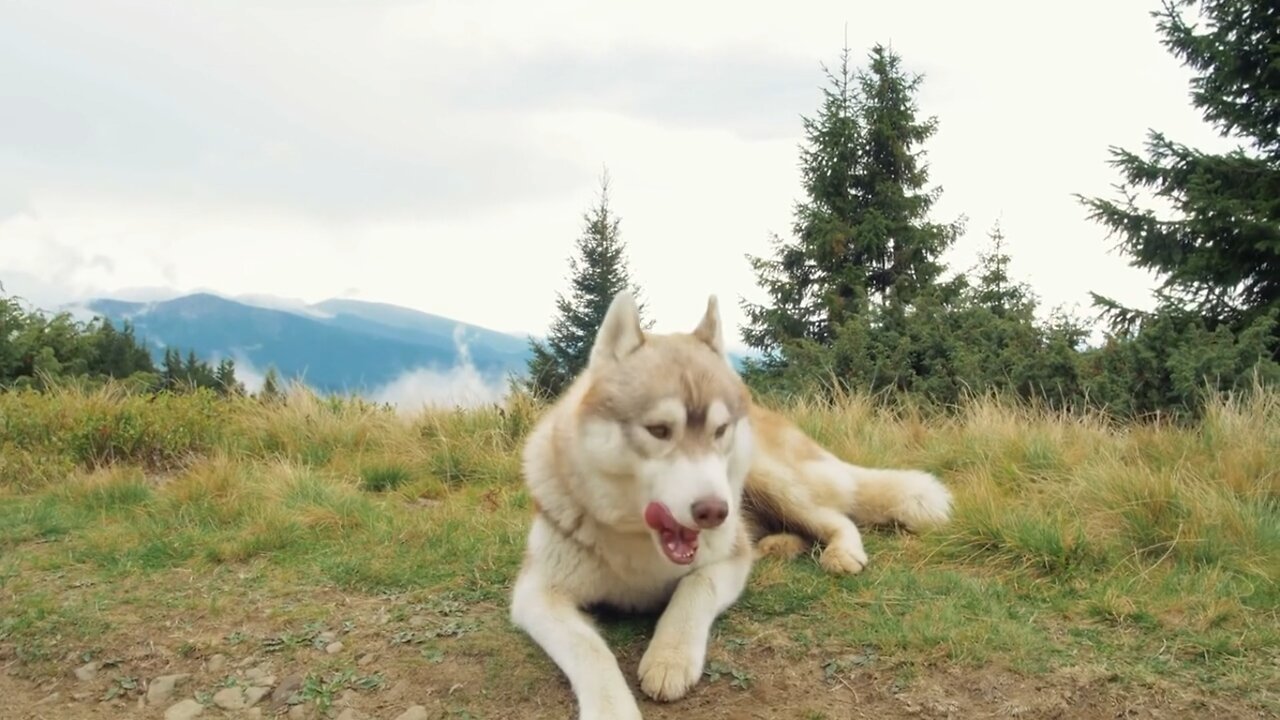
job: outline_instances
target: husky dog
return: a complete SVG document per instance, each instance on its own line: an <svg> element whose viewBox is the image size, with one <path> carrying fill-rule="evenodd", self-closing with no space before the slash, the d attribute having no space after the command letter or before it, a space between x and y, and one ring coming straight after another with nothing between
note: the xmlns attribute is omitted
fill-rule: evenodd
<svg viewBox="0 0 1280 720"><path fill-rule="evenodd" d="M819 563L833 573L858 573L869 562L855 520L864 523L900 523L912 531L947 521L951 494L928 472L860 468L836 458L782 416L757 405L727 358L716 296L709 297L705 314L692 333L656 334L642 329L634 297L625 291L615 296L595 337L587 367L531 430L522 455L523 473L536 512L511 598L511 620L548 654L570 682L582 720L633 720L643 716L614 655L583 610L606 605L623 611L660 612L652 639L638 665L639 688L651 699L669 702L683 697L701 677L712 622L740 597L757 554L795 555L815 540L824 546Z"/></svg>

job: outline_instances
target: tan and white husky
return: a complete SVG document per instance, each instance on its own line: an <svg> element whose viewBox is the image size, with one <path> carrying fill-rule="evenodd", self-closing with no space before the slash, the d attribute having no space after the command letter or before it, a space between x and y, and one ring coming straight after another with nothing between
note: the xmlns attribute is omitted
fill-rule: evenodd
<svg viewBox="0 0 1280 720"><path fill-rule="evenodd" d="M912 531L946 521L952 504L949 492L928 472L859 468L830 454L785 418L758 406L727 358L716 297L710 296L704 317L691 333L659 334L643 331L634 299L625 291L614 298L595 339L587 367L532 429L523 453L523 473L536 510L521 569L512 592L511 620L547 653L569 680L583 720L632 720L642 715L616 659L583 610L589 606L610 606L624 611L661 612L652 639L638 666L639 689L653 700L672 701L684 696L701 677L712 622L740 596L757 553L797 554L815 540L824 546L819 563L833 573L857 573L868 561L856 523L900 523Z"/></svg>

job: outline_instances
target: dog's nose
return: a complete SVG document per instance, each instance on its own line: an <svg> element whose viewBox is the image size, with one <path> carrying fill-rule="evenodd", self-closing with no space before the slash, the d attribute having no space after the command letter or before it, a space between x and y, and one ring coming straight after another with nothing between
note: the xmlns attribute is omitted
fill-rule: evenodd
<svg viewBox="0 0 1280 720"><path fill-rule="evenodd" d="M715 528L724 522L728 515L729 510L727 502L719 498L708 497L697 500L693 503L691 511L696 524L703 529Z"/></svg>

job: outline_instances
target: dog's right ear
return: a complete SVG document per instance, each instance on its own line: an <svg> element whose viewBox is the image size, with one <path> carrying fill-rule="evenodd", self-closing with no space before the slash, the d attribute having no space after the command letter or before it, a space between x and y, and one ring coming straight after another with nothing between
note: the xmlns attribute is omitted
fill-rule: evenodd
<svg viewBox="0 0 1280 720"><path fill-rule="evenodd" d="M644 334L640 324L639 312L634 298L630 292L624 290L615 295L597 333L591 352L589 364L593 366L603 362L619 360L636 350L644 341Z"/></svg>

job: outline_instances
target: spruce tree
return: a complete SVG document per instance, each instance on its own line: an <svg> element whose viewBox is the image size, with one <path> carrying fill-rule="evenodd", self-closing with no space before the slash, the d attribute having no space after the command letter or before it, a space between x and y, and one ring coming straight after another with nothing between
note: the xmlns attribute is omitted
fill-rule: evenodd
<svg viewBox="0 0 1280 720"><path fill-rule="evenodd" d="M937 132L936 118L920 119L914 98L924 77L905 73L898 55L878 43L870 50L868 68L856 71L850 66L848 48L843 49L837 73L822 67L828 80L816 118L802 118L807 144L800 150L805 201L796 204L792 243L774 239L774 258L747 257L770 300L765 304L742 303L748 321L743 330L744 343L766 355L765 365L780 365L783 347L800 340L831 345L840 327L874 307L891 305L901 310L934 284L943 270L939 258L963 227L961 222L938 224L927 219L940 191L928 188L928 173L921 145Z"/></svg>
<svg viewBox="0 0 1280 720"><path fill-rule="evenodd" d="M166 347L163 360L162 371L163 386L167 389L173 391L178 390L180 385L185 382L185 372L179 351L171 347Z"/></svg>
<svg viewBox="0 0 1280 720"><path fill-rule="evenodd" d="M280 380L278 372L272 364L268 368L265 375L263 384L259 392L258 396L263 402L273 403L283 399L283 393L280 388Z"/></svg>
<svg viewBox="0 0 1280 720"><path fill-rule="evenodd" d="M626 246L619 232L620 220L609 205L609 179L607 171L602 180L599 202L583 215L584 228L576 243L577 255L569 257L571 292L567 297L562 293L557 293L556 305L557 313L545 342L530 339L531 356L527 366L526 390L540 399L552 399L560 395L577 374L586 366L593 341L613 298L618 292L629 289L635 294L642 318L645 307L638 287L631 279L626 258Z"/></svg>
<svg viewBox="0 0 1280 720"><path fill-rule="evenodd" d="M1280 15L1274 2L1257 0L1171 0L1154 14L1163 45L1193 71L1191 101L1222 136L1242 141L1232 152L1214 154L1188 147L1153 129L1148 134L1145 156L1113 146L1111 164L1123 176L1120 201L1080 198L1093 219L1106 226L1135 265L1163 277L1157 293L1164 311L1192 311L1213 327L1220 324L1239 331L1269 311L1280 310ZM1143 315L1095 294L1095 301L1112 317L1115 327L1129 329ZM1146 190L1172 209L1172 216L1138 206L1138 192ZM1205 23L1203 29L1185 19L1184 8L1196 6Z"/></svg>
<svg viewBox="0 0 1280 720"><path fill-rule="evenodd" d="M235 361L229 358L225 358L218 363L215 373L216 388L220 394L225 396L240 395L244 393L243 384L238 381L235 374Z"/></svg>

